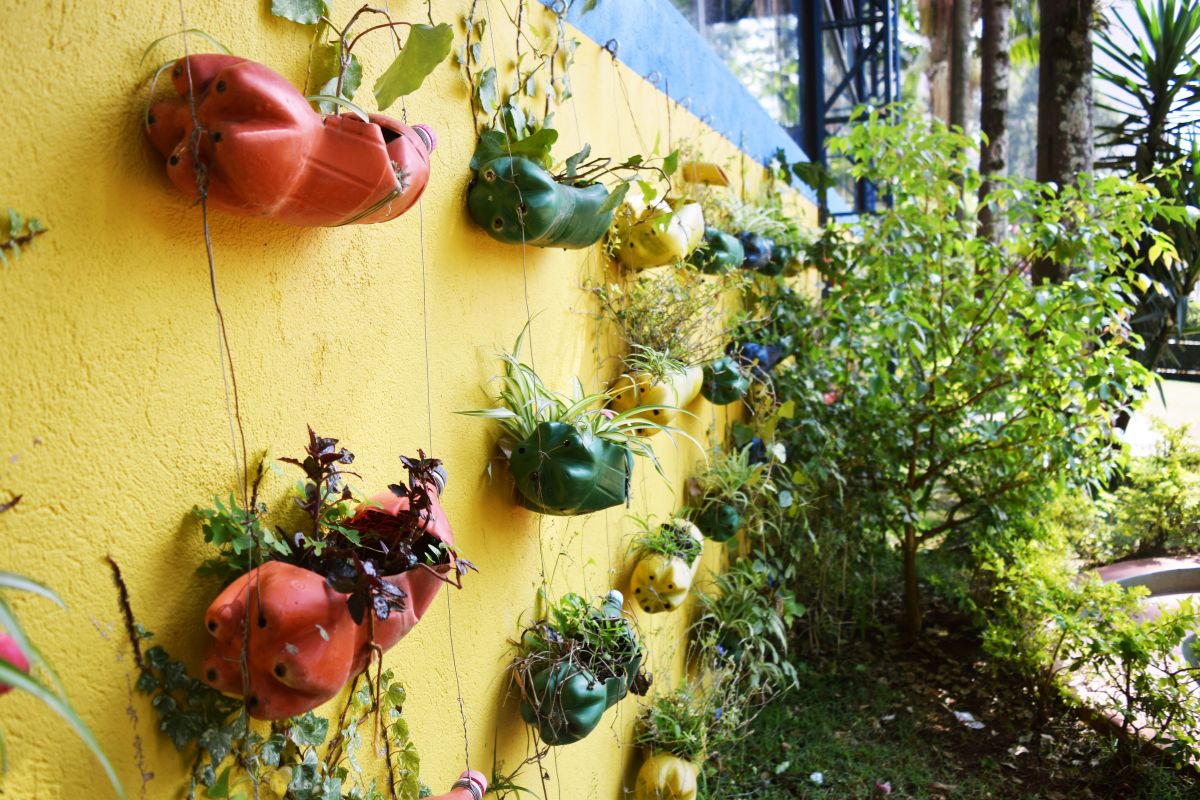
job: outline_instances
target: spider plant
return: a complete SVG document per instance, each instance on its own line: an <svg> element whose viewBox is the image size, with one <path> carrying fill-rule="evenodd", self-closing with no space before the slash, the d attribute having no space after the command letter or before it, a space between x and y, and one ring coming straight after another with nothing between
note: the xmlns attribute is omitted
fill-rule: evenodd
<svg viewBox="0 0 1200 800"><path fill-rule="evenodd" d="M740 449L712 454L705 470L689 479L689 494L700 502L706 499L719 500L744 508L750 505L752 497L756 490L765 484L770 464L762 462L751 463L749 445Z"/></svg>
<svg viewBox="0 0 1200 800"><path fill-rule="evenodd" d="M695 526L685 519L674 519L661 524L654 524L650 519L635 517L634 521L639 530L633 541L630 549L634 556L653 555L660 555L670 558L679 558L690 566L703 552L703 541L695 538L689 530Z"/></svg>
<svg viewBox="0 0 1200 800"><path fill-rule="evenodd" d="M694 625L694 652L723 666L734 669L739 683L759 692L772 693L790 688L796 680L796 670L787 657L788 633L793 621L805 613L805 609L780 583L777 574L760 560L747 558L735 562L730 569L715 578L708 591L696 588L701 613Z"/></svg>
<svg viewBox="0 0 1200 800"><path fill-rule="evenodd" d="M6 633L7 647L14 648L20 657L0 658L0 686L18 689L31 695L64 720L71 729L90 751L106 775L118 797L125 798L124 790L100 743L72 706L56 673L24 632L15 613L5 598L0 597L0 626ZM0 571L0 590L11 590L29 593L49 600L65 610L65 605L58 595L44 585L22 575ZM0 734L0 767L7 768L7 754L3 736ZM25 664L13 663L24 660Z"/></svg>
<svg viewBox="0 0 1200 800"><path fill-rule="evenodd" d="M550 422L566 423L580 431L624 448L636 455L647 458L661 475L666 476L651 446L646 439L636 434L636 430L651 428L681 435L699 447L700 443L687 433L669 425L661 425L638 415L657 410L676 410L670 406L657 404L638 406L617 414L606 408L613 397L609 392L586 393L579 379L575 377L570 395L547 388L533 368L521 360L524 332L516 340L512 353L499 353L504 368L496 407L460 412L465 415L497 420L504 434L500 442L501 450L509 455L516 444L535 435L540 425Z"/></svg>

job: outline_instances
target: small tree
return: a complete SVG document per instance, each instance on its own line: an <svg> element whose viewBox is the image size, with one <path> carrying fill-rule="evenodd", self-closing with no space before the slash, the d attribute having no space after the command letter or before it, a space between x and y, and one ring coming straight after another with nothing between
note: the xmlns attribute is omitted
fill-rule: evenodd
<svg viewBox="0 0 1200 800"><path fill-rule="evenodd" d="M855 176L873 180L895 203L878 215L827 228L814 253L829 282L822 329L834 404L853 404L872 425L845 435L858 440L871 476L860 487L861 518L881 520L882 534L896 542L903 559L905 632L915 636L922 622L917 563L920 550L952 537L986 534L1005 518L1008 509L1059 475L1077 482L1102 477L1118 454L1111 421L1141 395L1150 375L1127 355L1130 263L1125 243L1152 234L1144 221L1160 204L1152 187L1109 177L1063 186L1001 182L984 198L1017 225L1003 244L976 237L975 215L963 213L960 180L970 195L979 189L980 175L968 165L971 140L934 122L895 110L887 123L874 111L830 148L850 158ZM1032 262L1049 258L1066 278L1061 284L1032 285L1029 274Z"/></svg>

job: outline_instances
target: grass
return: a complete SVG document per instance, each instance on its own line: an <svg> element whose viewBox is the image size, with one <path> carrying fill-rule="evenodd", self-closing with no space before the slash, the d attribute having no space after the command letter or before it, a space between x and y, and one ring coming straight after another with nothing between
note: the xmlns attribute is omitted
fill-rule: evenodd
<svg viewBox="0 0 1200 800"><path fill-rule="evenodd" d="M931 800L1083 800L1107 798L1126 800L1181 800L1200 797L1200 785L1194 773L1145 762L1131 767L1117 764L1114 744L1085 726L1066 706L1040 735L1033 735L1022 685L988 669L975 636L961 620L934 617L924 640L912 648L901 648L888 630L802 671L797 688L767 706L735 752L723 754L705 795L716 798L856 800L860 798L921 798ZM972 729L954 714L966 711L985 727ZM820 784L811 778L821 772Z"/></svg>

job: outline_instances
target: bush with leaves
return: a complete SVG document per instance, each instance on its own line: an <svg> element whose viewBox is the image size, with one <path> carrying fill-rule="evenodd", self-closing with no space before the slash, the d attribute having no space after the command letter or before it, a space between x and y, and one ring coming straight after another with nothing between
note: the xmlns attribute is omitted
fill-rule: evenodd
<svg viewBox="0 0 1200 800"><path fill-rule="evenodd" d="M987 577L987 593L977 608L984 623L984 649L999 663L1025 677L1033 702L1035 728L1048 721L1052 701L1061 695L1118 715L1119 752L1126 760L1137 754L1142 740L1152 741L1176 752L1178 762L1200 756L1200 691L1196 667L1186 661L1181 649L1200 621L1191 601L1147 615L1143 608L1144 588L1127 589L1116 583L1103 583L1094 575L1079 575L1073 570L1070 535L1053 512L1034 512L1017 524L1007 542L991 542L978 556Z"/></svg>
<svg viewBox="0 0 1200 800"><path fill-rule="evenodd" d="M917 563L921 550L949 541L989 535L1032 491L1063 474L1076 482L1107 475L1119 453L1113 441L1113 421L1140 397L1149 375L1128 353L1132 263L1124 243L1149 236L1166 251L1171 243L1147 225L1164 205L1150 186L1105 176L1061 188L1028 182L999 184L985 200L1022 224L1002 244L976 238L977 223L963 202L976 194L981 177L969 165L970 139L900 108L857 116L847 136L830 141L831 151L849 158L856 177L870 179L893 198L893 206L849 225L828 225L811 253L829 283L815 324L821 355L821 403L807 402L821 424L848 405L855 425L837 438L846 451L836 460L862 471L855 517L877 521L862 532L897 548L903 573L904 627L909 636L920 631L922 616ZM1034 286L1029 278L1030 265L1043 258L1060 264L1069 277L1060 284ZM793 417L791 425L780 425L785 439L807 436L810 420ZM811 381L800 378L797 389L810 392Z"/></svg>
<svg viewBox="0 0 1200 800"><path fill-rule="evenodd" d="M1111 514L1113 518L1112 558L1161 556L1171 553L1200 553L1200 448L1187 439L1187 429L1159 426L1160 437L1151 454L1132 459L1113 497Z"/></svg>

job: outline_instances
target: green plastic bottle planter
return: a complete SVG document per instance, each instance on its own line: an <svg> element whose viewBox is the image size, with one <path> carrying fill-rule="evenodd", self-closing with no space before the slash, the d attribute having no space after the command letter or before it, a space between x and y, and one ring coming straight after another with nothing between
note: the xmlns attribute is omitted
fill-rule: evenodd
<svg viewBox="0 0 1200 800"><path fill-rule="evenodd" d="M629 688L640 667L642 657L640 653L626 665L622 673L601 683L591 672L569 663L560 663L541 670L534 675L532 681L532 699L523 699L520 705L521 718L528 724L537 726L540 739L546 744L556 746L574 743L584 738L597 727L604 713L628 694Z"/></svg>
<svg viewBox="0 0 1200 800"><path fill-rule="evenodd" d="M559 183L540 165L526 158L506 156L494 159L480 166L468 194L468 208L472 217L492 238L505 243L571 249L585 248L597 243L612 223L614 210L601 210L610 196L604 184L595 183L585 187L577 187Z"/></svg>
<svg viewBox="0 0 1200 800"><path fill-rule="evenodd" d="M745 259L745 253L741 242L736 237L709 226L704 233L703 245L695 250L688 258L688 263L706 274L717 274L739 267Z"/></svg>
<svg viewBox="0 0 1200 800"><path fill-rule="evenodd" d="M693 521L705 537L717 542L726 542L736 535L741 525L741 514L738 508L734 504L711 499L694 514Z"/></svg>
<svg viewBox="0 0 1200 800"><path fill-rule="evenodd" d="M744 397L749 388L749 380L732 357L722 357L704 366L701 394L714 405L725 405L736 401Z"/></svg>
<svg viewBox="0 0 1200 800"><path fill-rule="evenodd" d="M604 712L609 707L607 684L599 681L592 674L569 663L561 663L544 669L533 675L531 695L537 707L527 699L521 702L520 711L522 718L527 724L536 725L542 742L552 745L563 745L573 743L587 736L598 724Z"/></svg>
<svg viewBox="0 0 1200 800"><path fill-rule="evenodd" d="M627 696L644 658L639 646L637 652L626 661L617 674L601 682L589 671L569 662L561 662L547 666L535 673L520 706L520 714L527 724L536 725L543 743L556 746L574 743L584 738L597 727L605 711ZM614 589L609 593L600 610L606 619L618 619L622 617L623 596Z"/></svg>
<svg viewBox="0 0 1200 800"><path fill-rule="evenodd" d="M516 445L510 455L510 469L516 482L521 505L544 514L567 516L589 513L622 504L626 501L633 467L633 456L627 448L600 438L562 422L541 422L530 436Z"/></svg>

